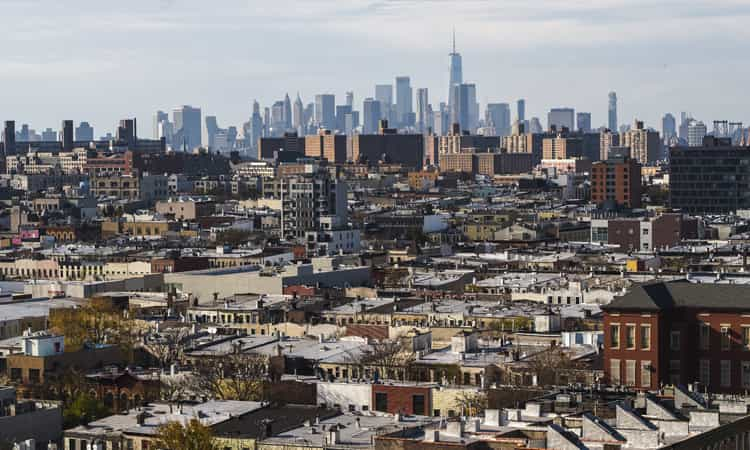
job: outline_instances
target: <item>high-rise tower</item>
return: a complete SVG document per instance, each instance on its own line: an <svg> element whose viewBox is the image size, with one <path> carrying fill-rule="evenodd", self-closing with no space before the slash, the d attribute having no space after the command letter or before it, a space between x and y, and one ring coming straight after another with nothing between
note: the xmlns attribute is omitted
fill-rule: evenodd
<svg viewBox="0 0 750 450"><path fill-rule="evenodd" d="M306 125L304 122L304 107L301 98L298 92L293 106L292 121L292 126L297 132L299 136L303 136L306 134L304 131Z"/></svg>
<svg viewBox="0 0 750 450"><path fill-rule="evenodd" d="M449 99L449 108L453 105L456 100L454 96L455 93L453 87L463 83L462 66L462 56L456 51L455 28L453 31L452 51L449 55L450 61Z"/></svg>
<svg viewBox="0 0 750 450"><path fill-rule="evenodd" d="M413 112L412 93L412 89L410 83L410 78L407 76L396 77L396 116L397 122L395 125L402 127L414 124L410 122L410 117Z"/></svg>
<svg viewBox="0 0 750 450"><path fill-rule="evenodd" d="M525 99L521 99L517 100L517 119L519 122L523 122L526 120L525 117Z"/></svg>
<svg viewBox="0 0 750 450"><path fill-rule="evenodd" d="M285 96L283 106L283 119L284 131L288 131L292 126L292 107L289 95L288 96L288 92Z"/></svg>
<svg viewBox="0 0 750 450"><path fill-rule="evenodd" d="M615 132L618 130L617 109L617 98L616 93L613 91L608 94L608 128Z"/></svg>

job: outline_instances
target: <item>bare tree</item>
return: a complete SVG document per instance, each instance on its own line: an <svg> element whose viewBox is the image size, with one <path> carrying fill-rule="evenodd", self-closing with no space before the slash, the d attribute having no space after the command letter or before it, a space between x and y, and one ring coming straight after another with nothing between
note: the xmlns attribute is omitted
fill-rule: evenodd
<svg viewBox="0 0 750 450"><path fill-rule="evenodd" d="M262 398L263 385L268 379L268 361L266 357L259 355L234 353L217 359L210 358L201 360L195 364L194 387L196 393L209 397L227 400L258 401Z"/></svg>
<svg viewBox="0 0 750 450"><path fill-rule="evenodd" d="M488 401L486 393L481 391L475 391L465 390L457 395L455 402L455 406L461 413L461 415L472 416L478 416L482 414L487 407L487 401Z"/></svg>
<svg viewBox="0 0 750 450"><path fill-rule="evenodd" d="M180 402L189 398L193 391L194 386L196 386L196 382L193 374L184 373L180 373L175 375L167 375L160 377L160 399L167 402Z"/></svg>
<svg viewBox="0 0 750 450"><path fill-rule="evenodd" d="M180 328L166 331L149 336L144 344L144 349L158 361L160 368L164 369L172 364L180 361L182 357L182 353L183 345L190 332L188 328Z"/></svg>
<svg viewBox="0 0 750 450"><path fill-rule="evenodd" d="M569 371L579 369L579 364L571 359L560 347L552 347L530 356L527 360L529 371L537 377L537 383L540 385L552 385L559 384L560 376L565 374Z"/></svg>
<svg viewBox="0 0 750 450"><path fill-rule="evenodd" d="M359 353L350 356L350 360L351 364L358 366L362 374L366 368L376 372L381 376L387 378L397 377L397 374L401 374L404 380L408 380L412 365L416 358L415 354L405 343L404 339L397 338L392 340L390 339L373 343Z"/></svg>

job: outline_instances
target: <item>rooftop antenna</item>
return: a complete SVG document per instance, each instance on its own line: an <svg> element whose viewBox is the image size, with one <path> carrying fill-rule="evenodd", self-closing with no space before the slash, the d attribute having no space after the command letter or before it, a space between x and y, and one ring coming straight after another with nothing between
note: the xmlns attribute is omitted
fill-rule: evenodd
<svg viewBox="0 0 750 450"><path fill-rule="evenodd" d="M456 52L456 44L455 31L455 27L453 27L452 38L452 53L455 54Z"/></svg>

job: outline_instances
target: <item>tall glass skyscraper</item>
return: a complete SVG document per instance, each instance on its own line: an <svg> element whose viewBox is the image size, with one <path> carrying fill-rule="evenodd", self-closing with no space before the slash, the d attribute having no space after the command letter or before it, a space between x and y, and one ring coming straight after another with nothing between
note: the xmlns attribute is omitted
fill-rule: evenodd
<svg viewBox="0 0 750 450"><path fill-rule="evenodd" d="M400 127L411 125L409 118L413 112L412 89L410 85L410 78L407 76L396 77L396 107L397 121L396 125Z"/></svg>
<svg viewBox="0 0 750 450"><path fill-rule="evenodd" d="M331 130L335 128L335 96L332 94L320 94L315 96L314 111L314 122L318 127Z"/></svg>
<svg viewBox="0 0 750 450"><path fill-rule="evenodd" d="M617 109L617 98L616 93L613 91L608 94L608 128L611 130L616 132L618 130Z"/></svg>
<svg viewBox="0 0 750 450"><path fill-rule="evenodd" d="M427 88L418 88L416 92L416 127L418 132L425 132L429 126L429 97Z"/></svg>
<svg viewBox="0 0 750 450"><path fill-rule="evenodd" d="M454 29L453 36L452 52L449 54L450 62L449 97L449 108L453 106L455 101L455 93L453 87L463 83L462 68L462 59L460 54L456 52L455 33Z"/></svg>
<svg viewBox="0 0 750 450"><path fill-rule="evenodd" d="M177 143L179 147L189 151L202 145L202 134L201 109L184 105L173 109L173 119L175 132L178 136Z"/></svg>
<svg viewBox="0 0 750 450"><path fill-rule="evenodd" d="M510 105L507 103L492 103L487 104L486 115L486 122L495 129L495 135L500 136L508 136L511 132L511 120Z"/></svg>
<svg viewBox="0 0 750 450"><path fill-rule="evenodd" d="M372 98L366 98L363 102L363 134L377 134L378 130L378 123L381 118L381 102Z"/></svg>

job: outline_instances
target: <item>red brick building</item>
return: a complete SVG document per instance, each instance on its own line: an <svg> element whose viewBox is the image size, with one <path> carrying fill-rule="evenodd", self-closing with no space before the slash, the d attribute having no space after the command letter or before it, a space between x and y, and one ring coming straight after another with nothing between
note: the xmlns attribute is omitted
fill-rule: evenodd
<svg viewBox="0 0 750 450"><path fill-rule="evenodd" d="M431 415L431 388L422 386L400 385L372 384L372 405L376 411L385 412L393 414L399 413L407 415Z"/></svg>
<svg viewBox="0 0 750 450"><path fill-rule="evenodd" d="M599 206L634 208L641 208L641 166L637 161L629 157L611 158L605 161L596 162L592 164L591 183L591 200Z"/></svg>
<svg viewBox="0 0 750 450"><path fill-rule="evenodd" d="M604 354L605 381L613 385L625 385L640 389L658 389L660 384L680 384L699 383L711 392L738 393L750 389L750 286L719 284L695 284L683 281L665 283L658 282L638 286L628 293L603 307L605 339Z"/></svg>

